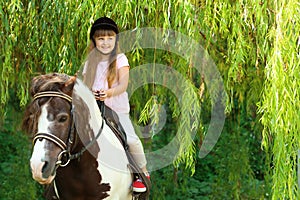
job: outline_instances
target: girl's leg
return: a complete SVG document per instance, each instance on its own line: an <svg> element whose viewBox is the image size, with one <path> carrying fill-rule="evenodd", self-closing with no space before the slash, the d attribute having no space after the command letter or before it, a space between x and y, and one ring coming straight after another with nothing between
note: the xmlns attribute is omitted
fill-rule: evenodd
<svg viewBox="0 0 300 200"><path fill-rule="evenodd" d="M136 162L140 168L144 173L148 173L146 167L147 162L145 156L143 146L139 138L136 134L134 130L133 126L129 117L129 114L118 113L119 118L120 122L124 129L126 133L127 138L127 142L129 146L129 150L133 157Z"/></svg>
<svg viewBox="0 0 300 200"><path fill-rule="evenodd" d="M129 114L118 114L119 118L119 120L124 129L126 133L127 138L127 142L129 146L129 150L137 164L144 174L150 179L149 173L148 172L146 168L146 160L143 147L141 142L134 130L133 126L129 117ZM135 192L145 192L147 189L144 183L140 179L136 179L132 184L132 190Z"/></svg>

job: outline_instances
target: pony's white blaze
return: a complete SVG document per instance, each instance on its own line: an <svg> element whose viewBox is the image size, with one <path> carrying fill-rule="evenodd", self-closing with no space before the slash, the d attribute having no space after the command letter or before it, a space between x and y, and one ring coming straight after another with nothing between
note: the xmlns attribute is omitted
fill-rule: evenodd
<svg viewBox="0 0 300 200"><path fill-rule="evenodd" d="M42 179L42 168L45 162L42 162L44 153L44 146L45 140L40 141L38 140L37 140L34 146L33 152L30 160L30 164L32 172L33 179L38 180Z"/></svg>
<svg viewBox="0 0 300 200"><path fill-rule="evenodd" d="M32 172L32 177L37 181L42 184L50 184L54 177L52 175L48 178L43 178L42 174L42 170L45 163L44 158L46 153L45 144L45 139L41 140L37 140L35 143L30 161L30 164ZM41 110L41 114L38 121L38 132L40 132L47 133L48 128L50 124L50 123L47 119L47 104L46 104L42 106Z"/></svg>

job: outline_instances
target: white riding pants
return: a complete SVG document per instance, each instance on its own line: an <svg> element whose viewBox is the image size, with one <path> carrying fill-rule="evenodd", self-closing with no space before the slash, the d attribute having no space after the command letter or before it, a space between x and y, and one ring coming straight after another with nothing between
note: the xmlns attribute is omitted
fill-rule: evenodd
<svg viewBox="0 0 300 200"><path fill-rule="evenodd" d="M146 166L147 162L145 157L144 150L143 146L139 138L135 132L134 128L130 119L130 117L128 113L117 113L119 118L119 120L126 133L128 146L129 146L129 151L132 155L134 159L140 168L142 168Z"/></svg>

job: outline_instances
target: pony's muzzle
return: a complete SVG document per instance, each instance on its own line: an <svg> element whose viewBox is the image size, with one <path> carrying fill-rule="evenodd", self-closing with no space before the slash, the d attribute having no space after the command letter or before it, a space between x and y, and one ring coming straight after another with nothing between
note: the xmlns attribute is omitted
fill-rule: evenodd
<svg viewBox="0 0 300 200"><path fill-rule="evenodd" d="M49 175L47 175L49 174L44 172L49 171L49 166L48 162L42 162L38 163L38 164L31 161L30 163L32 174L33 179L35 180L41 184L50 184L54 178L56 176L51 174Z"/></svg>
<svg viewBox="0 0 300 200"><path fill-rule="evenodd" d="M41 184L50 184L53 179L55 175L55 162L56 158L52 158L49 156L50 152L45 151L44 146L44 144L45 140L39 140L35 142L34 148L30 161L30 165L33 179L37 181Z"/></svg>

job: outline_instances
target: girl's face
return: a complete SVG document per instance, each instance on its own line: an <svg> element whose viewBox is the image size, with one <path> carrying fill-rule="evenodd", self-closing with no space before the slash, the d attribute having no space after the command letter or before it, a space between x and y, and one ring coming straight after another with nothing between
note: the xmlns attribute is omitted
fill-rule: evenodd
<svg viewBox="0 0 300 200"><path fill-rule="evenodd" d="M95 37L94 40L95 38L96 47L101 53L105 55L109 55L113 50L115 48L116 42L116 35L115 33L111 35L100 35Z"/></svg>

